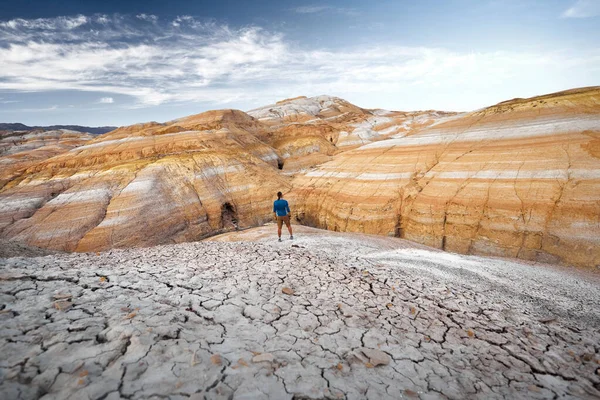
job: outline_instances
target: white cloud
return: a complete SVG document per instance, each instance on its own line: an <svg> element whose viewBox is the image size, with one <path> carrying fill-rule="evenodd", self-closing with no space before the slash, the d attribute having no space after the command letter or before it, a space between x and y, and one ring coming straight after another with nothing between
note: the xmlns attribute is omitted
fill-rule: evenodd
<svg viewBox="0 0 600 400"><path fill-rule="evenodd" d="M588 18L598 16L600 16L600 0L577 0L574 5L563 12L562 17L567 18Z"/></svg>
<svg viewBox="0 0 600 400"><path fill-rule="evenodd" d="M142 13L142 14L135 15L137 16L135 17L141 20L154 23L158 21L158 17L156 15Z"/></svg>
<svg viewBox="0 0 600 400"><path fill-rule="evenodd" d="M330 7L328 6L303 6L293 9L298 13L308 14L313 13L317 13L330 9Z"/></svg>
<svg viewBox="0 0 600 400"><path fill-rule="evenodd" d="M308 6L302 6L291 9L296 13L303 14L319 14L327 12L331 12L340 14L355 15L359 14L355 9L339 7L334 7L326 5L312 5Z"/></svg>
<svg viewBox="0 0 600 400"><path fill-rule="evenodd" d="M114 103L114 99L111 97L102 97L99 101L99 103L106 104L110 104Z"/></svg>
<svg viewBox="0 0 600 400"><path fill-rule="evenodd" d="M508 98L523 94L523 87L532 95L570 87L589 85L600 80L600 49L583 52L496 52L466 53L437 48L391 46L360 46L339 50L300 48L286 40L281 34L269 32L257 27L233 28L213 22L199 21L190 16L180 16L173 20L149 24L137 18L94 16L85 18L88 22L78 28L43 28L30 22L17 24L17 28L0 24L0 90L21 92L71 90L130 96L135 99L134 108L173 102L252 103L258 106L276 99L301 95L334 94L373 107L382 107L394 100L399 107L409 103L409 108L434 107L452 109L467 109L488 104L489 99L508 91ZM48 26L59 26L59 22L48 20Z"/></svg>
<svg viewBox="0 0 600 400"><path fill-rule="evenodd" d="M194 27L198 26L201 24L200 23L196 21L194 17L188 15L185 15L181 16L177 16L170 24L174 27L179 27L183 25L188 25Z"/></svg>
<svg viewBox="0 0 600 400"><path fill-rule="evenodd" d="M41 18L37 19L23 19L19 18L3 22L0 22L0 27L14 30L23 29L33 29L56 30L71 30L79 27L85 24L89 21L87 17L80 15L73 17Z"/></svg>
<svg viewBox="0 0 600 400"><path fill-rule="evenodd" d="M97 15L95 19L96 22L100 24L108 24L110 21L109 17L106 15Z"/></svg>

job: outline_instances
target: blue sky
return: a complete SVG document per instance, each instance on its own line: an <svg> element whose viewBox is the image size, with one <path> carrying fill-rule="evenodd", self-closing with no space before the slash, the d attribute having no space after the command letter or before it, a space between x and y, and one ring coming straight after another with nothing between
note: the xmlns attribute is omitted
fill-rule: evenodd
<svg viewBox="0 0 600 400"><path fill-rule="evenodd" d="M163 121L216 108L235 108L246 110L294 96L328 94L342 97L362 107L401 110L433 109L450 110L472 110L515 97L526 97L575 87L600 85L600 0L526 0L352 1L168 1L32 1L0 2L0 121L33 124L123 125L152 120Z"/></svg>

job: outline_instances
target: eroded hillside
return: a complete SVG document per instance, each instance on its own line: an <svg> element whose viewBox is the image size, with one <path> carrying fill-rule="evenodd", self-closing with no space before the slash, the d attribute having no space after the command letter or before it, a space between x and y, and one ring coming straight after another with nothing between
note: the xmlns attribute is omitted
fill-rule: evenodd
<svg viewBox="0 0 600 400"><path fill-rule="evenodd" d="M410 132L430 125L441 118L456 114L437 111L411 112L398 112L383 110L369 110L360 108L340 98L328 96L320 96L309 98L303 96L298 98L283 100L275 104L249 111L248 114L256 118L270 128L261 131L258 137L276 149L284 160L283 171L288 175L300 172L330 160L337 154L370 143L386 139L395 134Z"/></svg>
<svg viewBox="0 0 600 400"><path fill-rule="evenodd" d="M163 123L154 122L123 127L95 139L36 158L18 168L10 156L0 157L4 185L0 191L0 234L6 238L49 249L87 251L197 240L222 231L258 225L271 218L271 202L278 189L288 193L295 219L303 224L334 230L397 236L446 250L470 254L491 254L594 268L600 260L600 88L584 88L527 99L516 99L470 113L457 114L436 111L406 112L364 109L330 95L289 99L245 113L237 110L216 110Z"/></svg>
<svg viewBox="0 0 600 400"><path fill-rule="evenodd" d="M600 88L586 88L528 99L517 99L467 114L451 117L414 132L396 134L391 138L341 154L331 161L295 178L293 182L296 208L302 223L334 230L372 233L398 236L441 249L468 254L489 254L592 267L600 264L600 160L598 150L600 142Z"/></svg>
<svg viewBox="0 0 600 400"><path fill-rule="evenodd" d="M250 128L256 121L241 111L221 110L189 117L167 124L150 123L117 129L85 145L33 165L20 176L6 184L0 195L2 211L0 226L3 236L37 246L62 250L90 251L117 247L146 246L164 243L196 240L219 231L262 223L269 215L272 192L289 189L289 183L278 174L277 164L278 156L271 148L257 139Z"/></svg>
<svg viewBox="0 0 600 400"><path fill-rule="evenodd" d="M82 146L95 137L94 135L61 129L62 130L38 131L0 131L0 189L8 182L22 174L27 168L43 160L68 151L76 147Z"/></svg>

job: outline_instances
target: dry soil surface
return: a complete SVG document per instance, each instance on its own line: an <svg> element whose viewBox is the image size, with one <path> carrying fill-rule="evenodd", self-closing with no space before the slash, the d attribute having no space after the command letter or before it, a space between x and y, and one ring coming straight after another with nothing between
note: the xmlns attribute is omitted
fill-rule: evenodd
<svg viewBox="0 0 600 400"><path fill-rule="evenodd" d="M570 270L489 258L460 256L436 251L398 239L297 228L296 239L276 242L273 225L200 242L102 253L68 254L0 259L0 399L49 399L188 398L201 399L393 399L600 398L600 284L597 277Z"/></svg>

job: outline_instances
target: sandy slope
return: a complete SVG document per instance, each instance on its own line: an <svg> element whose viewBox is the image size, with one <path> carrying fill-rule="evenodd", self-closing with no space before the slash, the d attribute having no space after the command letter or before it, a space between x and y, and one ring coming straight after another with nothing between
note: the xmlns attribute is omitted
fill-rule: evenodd
<svg viewBox="0 0 600 400"><path fill-rule="evenodd" d="M0 398L147 398L322 399L477 398L595 398L600 396L600 308L600 283L597 278L574 271L496 259L452 255L394 238L332 233L297 226L296 240L276 243L273 225L225 235L207 241L103 253L63 254L37 258L0 259L1 312L0 347Z"/></svg>

